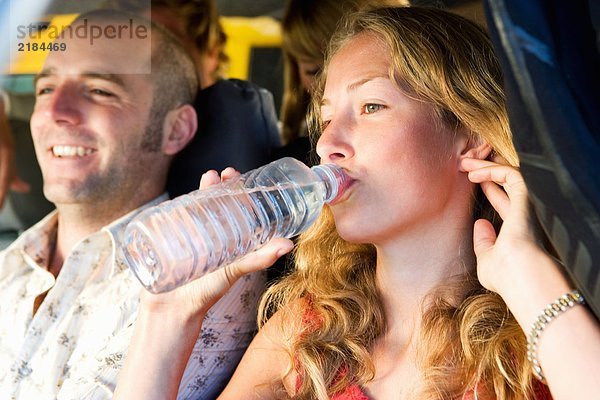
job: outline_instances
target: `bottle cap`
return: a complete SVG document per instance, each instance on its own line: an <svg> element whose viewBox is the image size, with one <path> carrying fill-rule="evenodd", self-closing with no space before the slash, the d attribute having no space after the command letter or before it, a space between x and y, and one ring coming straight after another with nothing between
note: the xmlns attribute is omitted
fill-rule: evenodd
<svg viewBox="0 0 600 400"><path fill-rule="evenodd" d="M311 169L322 179L325 185L326 193L324 203L334 203L344 193L348 186L349 180L342 168L334 164L325 164L312 167Z"/></svg>

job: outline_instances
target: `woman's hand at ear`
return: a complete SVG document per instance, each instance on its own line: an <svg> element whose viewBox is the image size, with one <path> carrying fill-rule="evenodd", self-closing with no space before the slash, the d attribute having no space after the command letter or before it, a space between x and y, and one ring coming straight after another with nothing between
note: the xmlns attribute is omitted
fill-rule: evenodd
<svg viewBox="0 0 600 400"><path fill-rule="evenodd" d="M513 167L490 161L474 159L463 159L461 164L471 182L480 184L486 197L502 219L500 231L496 233L490 221L483 219L475 221L473 236L473 244L477 262L477 274L480 282L486 289L499 293L527 335L533 322L545 306L573 289L563 273L560 263L545 250L540 239L540 231L530 203L528 191L524 180L519 170Z"/></svg>
<svg viewBox="0 0 600 400"><path fill-rule="evenodd" d="M473 240L477 263L478 278L483 286L498 293L503 299L525 333L529 336L532 324L546 306L572 290L573 286L566 277L560 263L546 251L540 241L535 217L532 212L527 187L518 169L488 161L464 159L461 165L472 182L480 184L484 193L504 222L497 235L489 221L479 220L475 222ZM556 317L544 331L537 344L535 351L554 399L589 398L596 397L600 387L597 377L600 370L600 326L590 311L583 306L575 306Z"/></svg>
<svg viewBox="0 0 600 400"><path fill-rule="evenodd" d="M529 201L529 194L524 180L519 170L510 166L484 160L464 159L461 165L468 174L469 181L480 184L485 195L503 221L500 231L496 233L491 223L484 219L477 220L474 225L473 242L477 263L478 279L484 287L499 294L507 304L526 333L542 308L573 288L564 274L560 263L545 250L540 239L541 232Z"/></svg>
<svg viewBox="0 0 600 400"><path fill-rule="evenodd" d="M513 284L511 269L519 270L523 268L511 268L516 265L528 263L541 256L550 257L545 252L539 240L539 233L535 217L532 212L527 189L523 178L518 169L490 161L466 158L462 162L463 169L468 173L468 177L471 182L480 184L482 190L489 201L503 221L500 231L496 233L490 221L483 219L477 220L474 225L473 242L475 253L477 257L478 277L483 286L490 290L501 293L502 289Z"/></svg>

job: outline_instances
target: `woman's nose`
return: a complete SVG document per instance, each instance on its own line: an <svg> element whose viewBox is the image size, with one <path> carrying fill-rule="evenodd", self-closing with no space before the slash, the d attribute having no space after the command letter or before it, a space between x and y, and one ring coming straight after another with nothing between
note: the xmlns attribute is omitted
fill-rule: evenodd
<svg viewBox="0 0 600 400"><path fill-rule="evenodd" d="M349 127L332 121L323 131L317 143L316 148L317 153L324 163L338 162L350 158L354 155L354 149L350 140L350 136Z"/></svg>

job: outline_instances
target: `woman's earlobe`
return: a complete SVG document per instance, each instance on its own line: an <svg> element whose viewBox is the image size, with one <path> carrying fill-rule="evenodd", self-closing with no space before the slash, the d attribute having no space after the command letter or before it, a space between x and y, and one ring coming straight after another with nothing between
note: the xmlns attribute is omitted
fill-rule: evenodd
<svg viewBox="0 0 600 400"><path fill-rule="evenodd" d="M467 144L461 153L460 158L472 158L479 159L483 160L488 158L492 152L493 149L491 147L488 143L480 139L476 138L469 138Z"/></svg>
<svg viewBox="0 0 600 400"><path fill-rule="evenodd" d="M467 144L463 149L458 159L458 167L461 172L466 172L462 166L462 160L469 158L484 160L488 158L492 154L493 150L490 145L482 140L470 138L467 142Z"/></svg>

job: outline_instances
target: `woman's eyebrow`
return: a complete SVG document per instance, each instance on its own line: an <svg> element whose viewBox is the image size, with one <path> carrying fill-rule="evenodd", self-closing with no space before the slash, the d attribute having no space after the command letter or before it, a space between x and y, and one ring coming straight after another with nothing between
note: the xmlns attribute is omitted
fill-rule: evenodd
<svg viewBox="0 0 600 400"><path fill-rule="evenodd" d="M347 90L349 91L353 91L367 83L380 78L384 79L389 80L389 76L380 74L375 74L377 75L368 76L359 80L348 85Z"/></svg>
<svg viewBox="0 0 600 400"><path fill-rule="evenodd" d="M388 81L390 80L389 76L384 74L373 74L375 75L368 76L360 79L348 85L346 89L349 92L354 91L365 84L378 79L384 79ZM325 106L330 105L330 101L326 98L322 98L319 104L321 107Z"/></svg>

